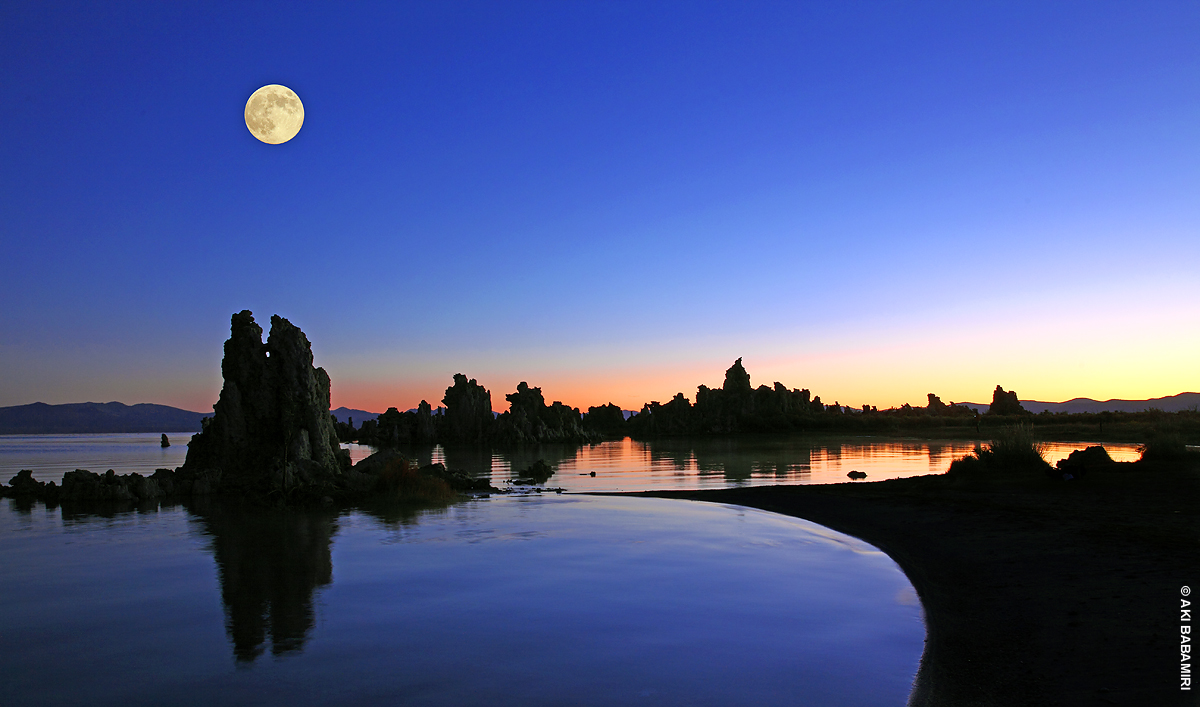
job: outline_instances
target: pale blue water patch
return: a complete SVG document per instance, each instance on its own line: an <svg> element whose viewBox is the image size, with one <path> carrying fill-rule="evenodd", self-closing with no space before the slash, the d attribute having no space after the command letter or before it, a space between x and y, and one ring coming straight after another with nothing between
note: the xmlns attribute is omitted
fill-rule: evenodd
<svg viewBox="0 0 1200 707"><path fill-rule="evenodd" d="M110 468L119 474L136 473L149 477L158 468L175 468L182 465L186 456L187 446L193 432L167 432L171 447L161 448L161 433L68 434L58 435L0 435L0 483L6 484L20 469L30 469L38 481L61 483L64 474L75 469L85 469L102 474Z"/></svg>
<svg viewBox="0 0 1200 707"><path fill-rule="evenodd" d="M438 511L273 512L210 505L73 518L37 505L23 512L9 499L0 508L0 663L6 666L5 704L457 704L901 705L908 698L925 634L912 586L890 559L869 545L805 521L742 508L664 499L555 496L483 498Z"/></svg>
<svg viewBox="0 0 1200 707"><path fill-rule="evenodd" d="M357 464L358 462L374 453L376 449L367 445L363 445L355 443L343 443L339 446L348 452L350 456L352 464Z"/></svg>

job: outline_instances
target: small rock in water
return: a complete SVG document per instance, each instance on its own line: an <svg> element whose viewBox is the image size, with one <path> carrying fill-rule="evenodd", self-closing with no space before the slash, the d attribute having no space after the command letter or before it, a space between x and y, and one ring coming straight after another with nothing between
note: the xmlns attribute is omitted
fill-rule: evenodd
<svg viewBox="0 0 1200 707"><path fill-rule="evenodd" d="M45 487L45 483L33 479L32 474L32 470L25 469L18 472L18 474L11 478L9 482L9 492L14 496L31 496L35 497L43 494Z"/></svg>
<svg viewBox="0 0 1200 707"><path fill-rule="evenodd" d="M553 468L543 459L539 459L528 468L520 472L521 479L531 479L533 483L545 483L555 472Z"/></svg>
<svg viewBox="0 0 1200 707"><path fill-rule="evenodd" d="M856 470L852 470L846 475L852 479L859 479L866 478L868 474Z"/></svg>
<svg viewBox="0 0 1200 707"><path fill-rule="evenodd" d="M591 477L595 477L596 476L596 472L595 471L591 471L590 474Z"/></svg>
<svg viewBox="0 0 1200 707"><path fill-rule="evenodd" d="M166 434L164 432L161 436L161 447L166 448L170 446L169 440Z"/></svg>

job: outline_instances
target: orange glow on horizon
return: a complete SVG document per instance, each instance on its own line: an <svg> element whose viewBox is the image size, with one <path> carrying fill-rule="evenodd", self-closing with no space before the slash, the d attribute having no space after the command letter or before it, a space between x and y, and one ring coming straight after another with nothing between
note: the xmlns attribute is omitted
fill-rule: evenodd
<svg viewBox="0 0 1200 707"><path fill-rule="evenodd" d="M611 403L635 412L651 400L664 403L680 392L694 403L697 386L721 387L726 370L740 355L755 387L780 382L789 389L807 389L825 403L860 408L864 403L882 409L905 405L924 407L931 392L945 402L989 404L997 384L1026 400L1061 403L1075 398L1145 400L1200 390L1200 370L1195 365L1195 351L1200 349L1200 314L1188 303L1175 298L1153 312L1073 308L1071 317L1025 315L1020 311L980 309L969 316L898 325L881 321L805 336L765 333L755 338L683 339L632 351L629 347L502 351L474 359L461 357L452 365L490 390L494 411L507 411L506 397L522 380L541 389L548 404L556 400L581 409ZM420 359L410 355L410 374L396 375L367 358L325 364L333 380L333 405L379 412L391 407L414 409L422 398L437 407L455 372L434 356Z"/></svg>
<svg viewBox="0 0 1200 707"><path fill-rule="evenodd" d="M1200 385L1169 388L1154 381L1131 381L1099 380L1068 390L1056 374L993 377L982 382L963 380L962 372L947 371L942 385L913 383L929 376L913 375L909 381L887 380L887 373L846 379L827 371L810 376L807 382L791 380L792 376L760 377L750 370L752 385L772 385L778 378L788 389L807 389L825 403L861 408L865 403L881 410L906 405L925 407L927 393L937 394L943 402L989 404L996 384L1018 393L1020 399L1059 403L1076 398L1141 400L1166 397L1200 389ZM542 379L527 380L528 385L541 387L547 405L556 400L585 412L589 407L611 403L635 412L651 401L665 403L680 392L694 404L698 385L720 388L724 378L724 368L706 375L696 370L650 370L626 374L604 373L587 376L552 374ZM415 408L423 398L436 409L451 381L443 383L426 382L379 384L334 384L332 408L344 407L380 413L392 406L402 410ZM497 385L490 380L477 381L491 392L493 411L508 411L504 395L515 390L518 381Z"/></svg>
<svg viewBox="0 0 1200 707"><path fill-rule="evenodd" d="M989 403L996 384L1017 392L1020 399L1059 403L1075 398L1144 400L1200 391L1197 375L1180 375L1191 366L1180 357L1156 367L1133 367L1133 374L1121 375L1114 365L1093 377L1064 365L1040 370L1034 365L1011 366L996 374L984 373L990 362L965 366L945 361L897 360L892 351L887 365L881 365L876 351L796 358L743 359L754 385L772 385L777 379L789 388L806 388L828 405L836 402L859 409L864 403L883 409L904 405L925 406L927 393L937 393L943 402ZM503 395L514 391L519 380L541 387L547 403L557 400L582 410L611 402L626 410L638 411L648 401L668 402L679 391L694 403L698 384L720 388L730 361L598 371L555 371L543 376L495 376L478 379L491 393L493 410L504 413L509 407ZM364 380L352 374L332 372L331 406L381 412L392 406L402 410L415 408L423 398L436 408L452 380L453 371L437 378ZM219 379L208 385L198 385L166 394L147 394L129 402L152 402L210 414L221 388ZM87 396L102 401L122 399L114 390ZM42 400L49 403L80 402L65 398Z"/></svg>

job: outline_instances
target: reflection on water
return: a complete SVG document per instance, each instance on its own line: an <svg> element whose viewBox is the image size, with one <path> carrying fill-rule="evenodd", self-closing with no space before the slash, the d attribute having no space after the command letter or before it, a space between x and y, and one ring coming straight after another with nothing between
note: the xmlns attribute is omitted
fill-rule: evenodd
<svg viewBox="0 0 1200 707"><path fill-rule="evenodd" d="M667 500L554 496L480 499L432 512L392 505L344 510L271 510L216 504L49 508L38 502L0 501L0 664L6 667L5 704L371 704L399 699L422 704L621 704L643 699L680 704L900 704L911 686L923 635L911 586L891 561L871 547L810 523L743 509ZM423 463L438 461L490 477L497 486L540 458L557 467L549 484L573 490L692 488L754 484L843 482L848 470L864 471L873 480L945 471L951 460L972 450L974 442L766 437L536 446L504 450L428 447L405 450ZM91 435L50 440L0 439L0 463L55 478L44 470L91 466L126 473L165 465L156 436ZM1117 460L1137 458L1135 445L1104 445ZM1048 444L1051 462L1087 444ZM863 646L870 654L870 680L862 680Z"/></svg>
<svg viewBox="0 0 1200 707"><path fill-rule="evenodd" d="M850 470L866 473L869 481L945 472L952 461L974 451L976 442L967 440L915 440L884 438L817 438L798 436L745 436L737 437L636 441L628 438L591 445L530 445L517 449L458 448L453 446L410 446L401 450L425 464L437 461L491 480L498 487L538 459L544 459L558 471L547 484L573 491L598 491L711 488L750 485L832 483L847 482ZM1046 443L1045 456L1051 464L1092 443L1086 442ZM1133 461L1138 457L1137 444L1103 443L1116 461Z"/></svg>
<svg viewBox="0 0 1200 707"><path fill-rule="evenodd" d="M831 438L778 435L752 435L730 438L668 439L649 441L617 440L591 445L548 444L499 449L476 446L409 446L401 450L424 465L435 461L489 479L499 487L541 458L558 471L548 484L572 491L646 490L676 488L686 489L785 483L845 483L849 471L865 472L869 481L945 472L952 460L972 452L976 443L970 440L930 440L861 437ZM169 449L161 449L156 434L116 435L0 436L0 481L5 483L20 469L33 469L36 480L60 482L64 471L85 467L100 473L112 467L118 474L137 472L148 476L158 467L175 468L183 463L187 438L181 435ZM1046 458L1052 463L1094 442L1056 442L1046 444ZM1138 457L1137 445L1128 443L1103 443L1115 461L1132 461ZM355 463L374 451L365 445L346 445Z"/></svg>
<svg viewBox="0 0 1200 707"><path fill-rule="evenodd" d="M301 649L314 623L313 596L315 590L332 583L331 539L337 530L336 513L331 512L265 509L200 501L189 508L209 537L221 587L221 596L226 614L226 629L233 643L234 653L238 661L252 661L263 652L265 640L270 640L272 654L279 655Z"/></svg>
<svg viewBox="0 0 1200 707"><path fill-rule="evenodd" d="M225 626L237 661L250 664L263 654L268 642L273 657L301 651L315 626L314 596L333 582L332 543L342 517L371 519L381 528L396 532L418 523L423 516L427 520L441 518L446 510L421 508L395 503L377 503L344 516L339 511L314 509L272 509L225 503L210 499L198 499L186 507L203 534L210 539L209 547L215 560L226 619Z"/></svg>
<svg viewBox="0 0 1200 707"><path fill-rule="evenodd" d="M911 688L925 634L911 586L889 558L864 543L804 521L742 508L660 499L551 496L486 498L437 510L272 510L213 504L64 514L38 504L18 514L9 500L0 501L0 637L0 663L6 665L5 704L382 704L608 705L643 700L672 704L901 705ZM871 680L861 680L863 647L870 646Z"/></svg>

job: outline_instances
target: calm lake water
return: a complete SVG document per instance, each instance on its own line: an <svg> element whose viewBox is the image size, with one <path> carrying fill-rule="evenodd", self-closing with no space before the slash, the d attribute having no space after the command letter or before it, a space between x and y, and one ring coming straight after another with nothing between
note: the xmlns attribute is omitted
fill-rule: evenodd
<svg viewBox="0 0 1200 707"><path fill-rule="evenodd" d="M500 486L539 459L548 461L557 471L547 485L573 491L599 491L712 488L747 485L846 482L849 470L866 472L868 481L944 472L953 460L973 451L975 442L860 437L827 439L783 436L752 436L733 439L658 440L642 443L627 439L591 445L532 445L516 451L432 446L406 448L402 451L424 463L435 461L491 479L493 485ZM150 476L156 468L174 468L183 464L189 433L168 433L172 446L161 449L159 434L52 435L0 436L0 481L6 482L21 469L33 469L36 480L61 482L64 473L80 467L101 473L111 468L119 474L135 472ZM1095 442L1057 443L1047 443L1046 458L1052 463ZM1106 443L1102 444L1118 462L1138 459L1137 444ZM355 462L373 452L370 447L345 444Z"/></svg>
<svg viewBox="0 0 1200 707"><path fill-rule="evenodd" d="M925 636L919 606L911 585L890 559L869 545L804 521L742 508L674 500L563 495L546 497L492 496L437 511L269 512L200 504L89 516L0 500L0 664L5 665L5 705L247 704L580 705L903 705L911 688Z"/></svg>
<svg viewBox="0 0 1200 707"><path fill-rule="evenodd" d="M904 705L917 671L924 635L919 603L909 582L889 558L866 544L805 521L742 508L663 499L563 495L486 497L431 511L377 508L282 512L203 502L98 511L0 501L0 661L5 666L4 705L249 704L752 705ZM497 487L539 458L557 469L547 485L577 491L695 488L756 484L843 482L849 470L865 471L871 480L940 472L975 445L961 441L749 437L736 440L615 441L585 446L544 446L512 451L428 447L406 450L411 456L488 476ZM182 464L188 435L180 434L163 450L156 435L0 436L0 479L30 467L40 480L57 480L71 468L145 473ZM1137 457L1134 445L1105 445L1118 460ZM1051 461L1086 444L1050 445ZM350 445L355 461L372 450Z"/></svg>

